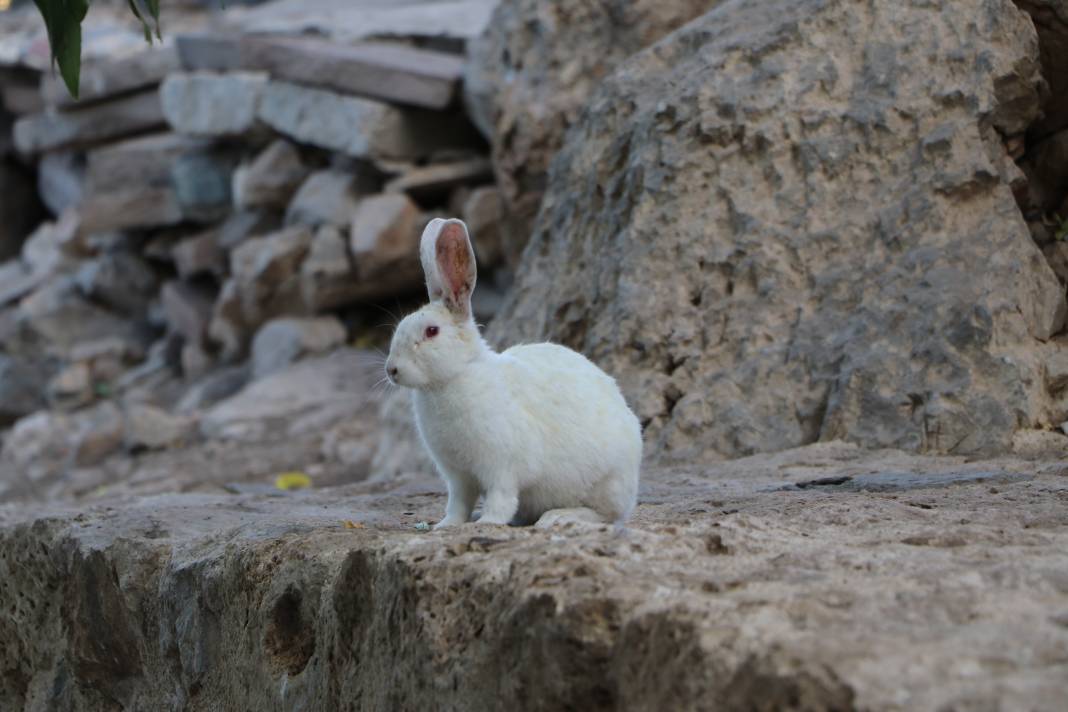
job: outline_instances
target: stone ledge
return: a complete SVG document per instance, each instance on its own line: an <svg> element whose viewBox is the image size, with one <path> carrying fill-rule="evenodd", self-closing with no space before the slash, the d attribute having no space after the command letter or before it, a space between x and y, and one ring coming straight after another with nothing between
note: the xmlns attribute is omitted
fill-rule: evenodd
<svg viewBox="0 0 1068 712"><path fill-rule="evenodd" d="M840 448L817 447L781 456L750 458L705 470L659 470L647 474L642 504L628 530L575 525L551 531L473 526L447 532L421 533L414 524L436 518L444 502L439 485L422 481L378 495L367 485L281 496L187 494L114 501L87 510L0 508L0 591L6 607L0 614L0 708L207 708L237 695L251 709L501 708L534 709L764 708L954 709L979 699L999 708L1055 709L1061 699L1068 650L1068 484L1064 464L976 463L885 455L857 460ZM822 490L819 485L783 492L782 485L880 471L916 474L899 489L872 493Z"/></svg>

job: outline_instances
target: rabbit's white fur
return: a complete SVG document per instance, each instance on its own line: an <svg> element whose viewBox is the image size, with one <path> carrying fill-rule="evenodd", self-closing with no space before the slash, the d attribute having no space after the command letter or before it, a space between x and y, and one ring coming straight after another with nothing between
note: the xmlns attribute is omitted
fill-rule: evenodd
<svg viewBox="0 0 1068 712"><path fill-rule="evenodd" d="M484 342L470 314L470 295L475 283L474 255L465 227L461 221L436 219L424 231L420 251L432 303L405 318L396 329L386 364L387 375L394 383L413 389L413 402L418 432L449 488L446 516L438 527L467 523L480 494L485 494L481 523L552 521L566 508L580 508L575 518L611 522L626 519L635 505L642 451L640 423L628 407L615 381L583 356L563 346L547 343L516 346L497 354ZM438 332L430 337L428 327L436 327Z"/></svg>

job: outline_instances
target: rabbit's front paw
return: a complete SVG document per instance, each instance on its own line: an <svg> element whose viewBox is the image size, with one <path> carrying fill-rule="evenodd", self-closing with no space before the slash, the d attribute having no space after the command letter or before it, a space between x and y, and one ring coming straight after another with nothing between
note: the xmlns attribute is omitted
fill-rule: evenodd
<svg viewBox="0 0 1068 712"><path fill-rule="evenodd" d="M453 517L447 516L433 527L434 530L458 526L465 523L465 521L458 517Z"/></svg>

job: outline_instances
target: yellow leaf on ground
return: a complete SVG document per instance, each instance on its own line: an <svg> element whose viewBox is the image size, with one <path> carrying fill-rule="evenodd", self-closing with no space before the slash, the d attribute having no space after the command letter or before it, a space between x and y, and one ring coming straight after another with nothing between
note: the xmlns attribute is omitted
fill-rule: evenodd
<svg viewBox="0 0 1068 712"><path fill-rule="evenodd" d="M289 490L306 488L312 486L311 478L305 473L298 471L293 471L280 474L275 478L275 487L281 490Z"/></svg>

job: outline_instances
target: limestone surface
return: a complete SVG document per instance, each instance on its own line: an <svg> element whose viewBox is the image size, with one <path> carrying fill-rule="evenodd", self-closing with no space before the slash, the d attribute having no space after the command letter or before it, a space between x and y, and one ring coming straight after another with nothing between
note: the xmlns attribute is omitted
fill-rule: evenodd
<svg viewBox="0 0 1068 712"><path fill-rule="evenodd" d="M855 709L876 710L996 709L1061 710L1068 667L1068 472L1063 463L920 458L887 451L865 454L842 444L825 444L705 468L649 469L634 519L624 528L572 524L549 530L474 525L434 533L419 527L440 517L445 500L440 484L419 479L386 490L369 484L291 493L259 490L105 499L91 507L0 505L0 706L4 709L400 709L649 710Z"/></svg>

